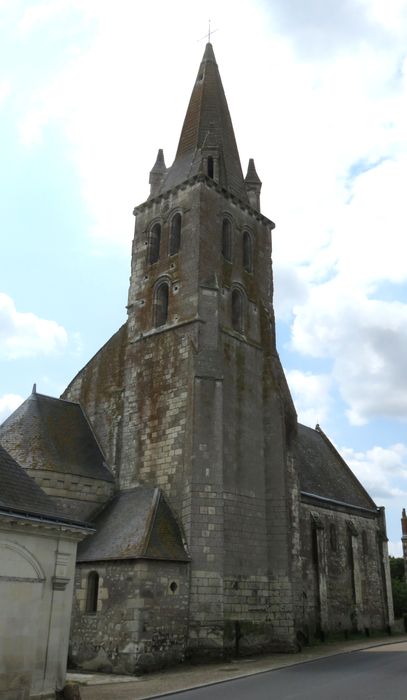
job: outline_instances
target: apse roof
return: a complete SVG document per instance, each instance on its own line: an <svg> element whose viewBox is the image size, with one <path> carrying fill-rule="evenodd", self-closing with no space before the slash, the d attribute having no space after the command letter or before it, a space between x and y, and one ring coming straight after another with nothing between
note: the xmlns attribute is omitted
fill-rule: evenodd
<svg viewBox="0 0 407 700"><path fill-rule="evenodd" d="M93 523L96 533L88 537L78 546L78 562L107 560L144 558L183 561L189 560L184 546L180 528L168 503L158 488L140 486L129 490L119 492L102 511Z"/></svg>
<svg viewBox="0 0 407 700"><path fill-rule="evenodd" d="M299 467L300 485L303 494L314 495L321 498L371 510L377 510L377 507L356 477L319 426L315 429L299 424L298 429L298 436L295 449Z"/></svg>
<svg viewBox="0 0 407 700"><path fill-rule="evenodd" d="M61 473L66 473L113 482L113 477L106 465L103 454L84 412L79 404L39 394L34 391L31 395L0 427L0 440L3 445L24 468L49 470Z"/></svg>

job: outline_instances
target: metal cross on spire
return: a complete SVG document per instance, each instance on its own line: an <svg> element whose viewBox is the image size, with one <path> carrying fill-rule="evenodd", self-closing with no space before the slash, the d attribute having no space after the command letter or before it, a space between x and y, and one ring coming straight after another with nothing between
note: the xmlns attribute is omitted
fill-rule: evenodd
<svg viewBox="0 0 407 700"><path fill-rule="evenodd" d="M207 43L210 43L211 41L211 35L217 31L218 31L218 29L212 30L211 27L211 21L209 18L208 23L208 33L199 40L207 39Z"/></svg>

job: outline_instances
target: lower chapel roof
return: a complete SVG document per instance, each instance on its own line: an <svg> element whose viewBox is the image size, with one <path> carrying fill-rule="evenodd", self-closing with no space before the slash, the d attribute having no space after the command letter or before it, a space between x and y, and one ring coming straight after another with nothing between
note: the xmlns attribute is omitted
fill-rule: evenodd
<svg viewBox="0 0 407 700"><path fill-rule="evenodd" d="M185 550L180 527L169 505L158 488L140 486L135 488L118 493L93 522L97 532L85 539L78 547L77 562L142 558L178 561L188 561L189 558Z"/></svg>

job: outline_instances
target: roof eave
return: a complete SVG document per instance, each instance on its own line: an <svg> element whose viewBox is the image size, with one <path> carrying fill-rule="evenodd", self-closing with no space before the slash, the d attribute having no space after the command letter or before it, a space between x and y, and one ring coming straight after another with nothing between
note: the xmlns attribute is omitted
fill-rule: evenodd
<svg viewBox="0 0 407 700"><path fill-rule="evenodd" d="M80 521L73 521L61 518L57 516L45 515L38 513L12 508L0 506L0 518L5 519L10 519L21 521L29 522L37 526L41 525L61 528L62 527L88 535L94 533L95 529L90 524Z"/></svg>
<svg viewBox="0 0 407 700"><path fill-rule="evenodd" d="M300 491L301 499L304 502L316 502L323 507L330 508L332 505L344 510L351 510L356 511L361 514L373 516L377 517L380 513L380 508L376 507L372 509L367 508L346 502L340 501L332 498L321 496L320 495L303 491Z"/></svg>

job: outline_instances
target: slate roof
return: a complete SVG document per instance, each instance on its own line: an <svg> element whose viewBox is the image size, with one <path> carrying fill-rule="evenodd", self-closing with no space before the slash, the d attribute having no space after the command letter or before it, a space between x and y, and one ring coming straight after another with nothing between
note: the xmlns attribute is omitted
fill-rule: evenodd
<svg viewBox="0 0 407 700"><path fill-rule="evenodd" d="M93 478L113 482L113 477L108 469L102 452L84 412L79 404L47 396L34 392L0 427L0 441L3 445L24 468L41 469Z"/></svg>
<svg viewBox="0 0 407 700"><path fill-rule="evenodd" d="M370 510L378 510L376 505L319 426L315 429L299 424L295 450L299 466L300 486L302 493L315 495L323 498Z"/></svg>
<svg viewBox="0 0 407 700"><path fill-rule="evenodd" d="M220 185L239 198L247 203L248 199L244 183L240 160L231 119L212 45L208 42L202 59L183 125L176 155L173 165L169 168L162 185L160 191L164 192L199 173L201 168L201 162L200 151L206 147L214 147L219 149L220 163Z"/></svg>
<svg viewBox="0 0 407 700"><path fill-rule="evenodd" d="M0 444L0 511L18 515L33 516L60 522L67 522L68 519L61 518L53 501L11 456ZM84 524L79 521L73 521L80 526ZM73 523L70 519L68 522Z"/></svg>
<svg viewBox="0 0 407 700"><path fill-rule="evenodd" d="M158 488L139 487L118 493L93 522L96 533L86 538L78 547L77 561L83 562L107 560L145 558L165 560L188 561L189 559L184 547L180 528L167 502Z"/></svg>

